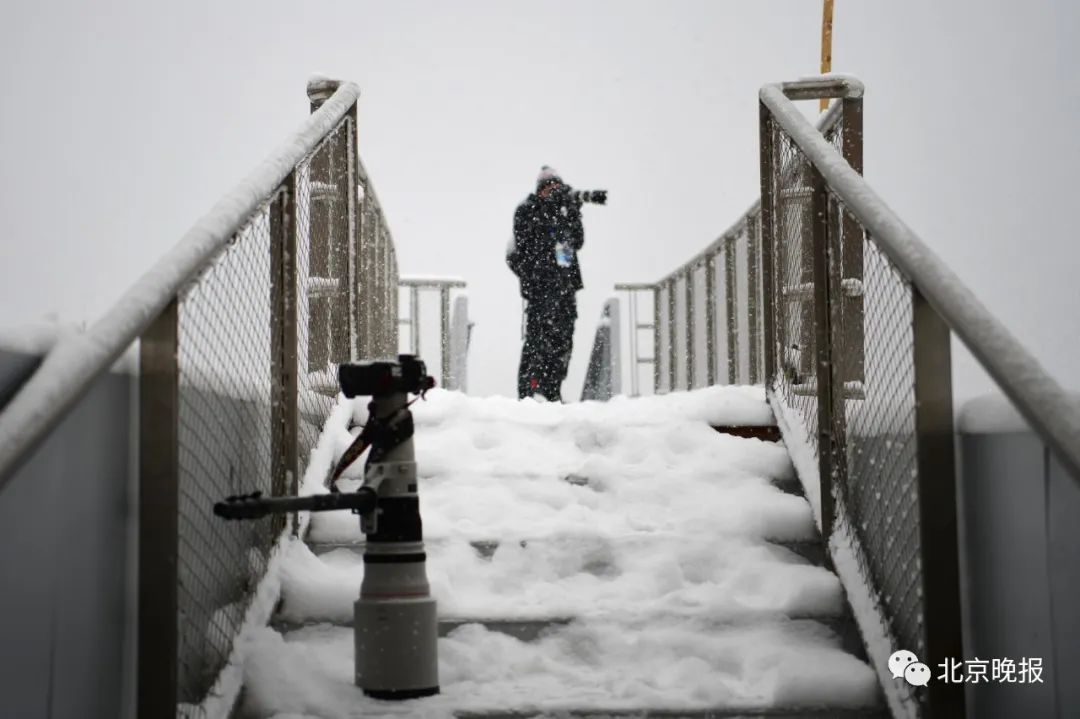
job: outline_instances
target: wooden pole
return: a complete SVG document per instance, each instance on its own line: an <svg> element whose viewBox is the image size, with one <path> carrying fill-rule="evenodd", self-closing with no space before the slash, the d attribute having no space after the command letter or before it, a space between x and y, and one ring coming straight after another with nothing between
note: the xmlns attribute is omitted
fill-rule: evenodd
<svg viewBox="0 0 1080 719"><path fill-rule="evenodd" d="M824 0L822 28L821 61L821 74L824 75L830 73L832 69L832 38L833 12L834 0ZM829 102L829 98L821 98L819 108L822 113L828 108Z"/></svg>

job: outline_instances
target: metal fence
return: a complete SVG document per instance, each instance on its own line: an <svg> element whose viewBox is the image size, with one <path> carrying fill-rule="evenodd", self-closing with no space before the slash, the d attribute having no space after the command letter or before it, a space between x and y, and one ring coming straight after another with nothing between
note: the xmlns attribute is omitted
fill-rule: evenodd
<svg viewBox="0 0 1080 719"><path fill-rule="evenodd" d="M320 79L307 87L313 113L333 98L334 121L234 233L143 334L141 483L144 489L141 606L174 607L175 619L168 622L168 612L140 626L140 647L159 662L140 660L140 707L153 702L162 712L173 695L181 715L201 715L200 706L225 665L277 536L286 528L282 518L246 523L225 523L211 516L212 503L228 495L258 490L270 495L295 495L300 474L337 396L336 365L366 356L388 354L396 343L396 269L392 242L375 194L356 154L356 88ZM176 514L177 527L150 528L163 514ZM169 688L169 655L175 656L175 694Z"/></svg>
<svg viewBox="0 0 1080 719"><path fill-rule="evenodd" d="M473 323L468 318L467 297L463 294L454 295L454 290L464 290L467 284L459 278L404 276L398 280L398 289L405 298L408 313L397 317L398 324L408 328L408 333L401 337L402 351L429 359L429 371L436 365L441 369L438 378L439 385L447 389L465 391L467 386L467 355ZM431 352L426 349L423 315L425 307L423 300L424 296L433 293L438 297L438 352Z"/></svg>
<svg viewBox="0 0 1080 719"><path fill-rule="evenodd" d="M632 381L639 364L652 364L656 392L721 383L762 383L815 510L815 514L849 594L865 588L867 600L857 616L865 637L874 637L869 656L884 677L890 652L907 648L932 667L962 655L950 345L952 333L962 340L1034 429L1080 483L1080 409L946 267L862 181L862 86L857 81L831 76L761 89L761 200L704 251L657 283L616 286L637 298L652 295L653 322L639 322L631 305ZM897 716L963 716L963 686L935 681L918 697L899 684L887 687L891 708ZM838 99L813 127L791 102L823 97ZM640 357L639 340L642 331L653 334L654 356Z"/></svg>
<svg viewBox="0 0 1080 719"><path fill-rule="evenodd" d="M230 704L239 688L219 681L244 621L265 622L272 607L251 606L277 537L287 530L285 519L230 524L212 517L212 504L229 495L257 490L270 495L295 494L300 473L337 395L336 364L365 357L394 355L397 347L397 270L392 241L377 199L356 149L356 86L318 78L308 84L312 115L273 156L221 201L88 332L62 339L0 417L0 486L64 416L65 412L136 338L139 342L139 589L137 705L139 716L202 716L209 705Z"/></svg>

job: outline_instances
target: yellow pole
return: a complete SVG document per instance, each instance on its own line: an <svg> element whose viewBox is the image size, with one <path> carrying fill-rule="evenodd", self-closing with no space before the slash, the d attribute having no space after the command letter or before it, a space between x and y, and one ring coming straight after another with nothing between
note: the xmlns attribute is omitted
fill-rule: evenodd
<svg viewBox="0 0 1080 719"><path fill-rule="evenodd" d="M831 72L832 66L832 40L833 10L834 0L824 0L822 28L821 61L821 74L826 74ZM820 101L820 111L823 112L828 108L829 100L823 97Z"/></svg>

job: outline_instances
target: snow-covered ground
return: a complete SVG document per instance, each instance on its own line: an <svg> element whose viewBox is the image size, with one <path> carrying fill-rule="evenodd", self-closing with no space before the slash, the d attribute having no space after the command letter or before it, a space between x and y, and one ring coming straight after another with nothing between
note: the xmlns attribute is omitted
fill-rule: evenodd
<svg viewBox="0 0 1080 719"><path fill-rule="evenodd" d="M467 621L439 641L440 696L396 704L367 699L353 684L351 613L363 574L356 517L345 513L314 515L309 523L308 542L353 544L317 555L302 541L287 542L277 560L281 589L280 624L295 627L283 635L271 627L249 632L243 640L246 715L257 717L449 716L454 711L524 711L876 706L880 695L873 670L840 647L840 638L819 621L843 614L843 591L835 576L780 545L815 538L808 502L778 489L771 482L792 477L784 446L717 434L709 424L761 425L773 422L761 388L712 388L660 397L562 405L434 392L413 406L429 576L441 618ZM323 491L320 478L352 439L347 420L364 421L363 402L345 403L336 408L306 476L305 492ZM524 641L483 627L482 620L556 620L535 641Z"/></svg>

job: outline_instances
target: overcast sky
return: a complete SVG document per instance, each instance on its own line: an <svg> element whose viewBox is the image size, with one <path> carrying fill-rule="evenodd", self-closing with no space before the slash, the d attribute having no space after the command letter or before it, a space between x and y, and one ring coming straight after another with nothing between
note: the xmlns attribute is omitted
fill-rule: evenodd
<svg viewBox="0 0 1080 719"><path fill-rule="evenodd" d="M617 281L653 281L683 262L729 225L758 193L757 90L762 84L816 73L819 57L821 3L816 0L661 2L595 1L491 2L71 2L18 2L4 10L0 47L0 325L21 324L53 312L65 320L93 320L215 201L295 128L307 112L305 81L314 71L360 84L360 148L388 216L403 273L452 274L467 279L475 322L470 386L474 392L512 394L519 350L520 300L503 258L515 205L532 189L539 166L550 163L575 187L609 189L609 206L588 208L574 361L564 394L577 397L601 305ZM866 176L886 200L962 277L1063 383L1076 388L1080 351L1076 168L1080 167L1080 10L1075 2L983 0L837 1L833 67L865 81ZM983 388L968 359L958 358L957 385L963 394Z"/></svg>

